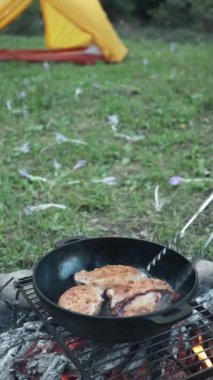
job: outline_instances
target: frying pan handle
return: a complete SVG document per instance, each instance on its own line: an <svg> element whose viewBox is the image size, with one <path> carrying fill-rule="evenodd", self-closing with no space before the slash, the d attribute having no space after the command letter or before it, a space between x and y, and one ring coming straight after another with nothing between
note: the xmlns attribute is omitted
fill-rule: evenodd
<svg viewBox="0 0 213 380"><path fill-rule="evenodd" d="M84 240L88 238L86 237L82 235L83 236L79 235L81 236L70 236L61 240L55 242L54 244L55 248L60 248L74 242Z"/></svg>
<svg viewBox="0 0 213 380"><path fill-rule="evenodd" d="M159 325L164 325L178 322L186 318L192 314L192 308L189 304L186 304L179 306L172 309L171 310L164 313L161 313L160 315L156 315L146 318L148 319L155 323Z"/></svg>

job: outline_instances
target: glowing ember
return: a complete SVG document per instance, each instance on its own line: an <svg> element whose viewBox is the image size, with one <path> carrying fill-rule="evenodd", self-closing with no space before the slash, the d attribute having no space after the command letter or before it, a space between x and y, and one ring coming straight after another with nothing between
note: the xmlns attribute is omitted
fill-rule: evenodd
<svg viewBox="0 0 213 380"><path fill-rule="evenodd" d="M200 344L199 344L195 346L194 345L193 350L194 352L202 362L203 363L205 363L206 367L209 368L213 367L213 365L211 361L208 357L205 351L204 352L204 347ZM199 342L202 342L202 337L199 337Z"/></svg>

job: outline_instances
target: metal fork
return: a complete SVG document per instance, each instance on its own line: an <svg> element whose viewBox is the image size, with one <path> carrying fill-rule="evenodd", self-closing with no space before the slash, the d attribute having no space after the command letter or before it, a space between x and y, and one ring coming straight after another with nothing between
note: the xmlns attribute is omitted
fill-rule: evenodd
<svg viewBox="0 0 213 380"><path fill-rule="evenodd" d="M161 259L164 256L168 253L169 249L170 249L175 246L175 247L178 246L179 243L181 239L185 236L185 232L194 221L204 210L212 201L213 199L213 193L211 193L211 194L201 205L198 210L189 220L184 226L176 235L172 242L168 245L163 248L152 260L147 266L146 269L149 272L151 268L157 264Z"/></svg>

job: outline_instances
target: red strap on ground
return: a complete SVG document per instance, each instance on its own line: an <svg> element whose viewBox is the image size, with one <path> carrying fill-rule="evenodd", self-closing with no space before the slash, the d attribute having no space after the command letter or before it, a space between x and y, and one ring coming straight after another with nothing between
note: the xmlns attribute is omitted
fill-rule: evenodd
<svg viewBox="0 0 213 380"><path fill-rule="evenodd" d="M14 50L0 49L0 60L4 61L8 61L12 60L16 61L39 62L46 62L44 61L53 62L72 62L77 64L86 65L91 65L96 63L97 61L104 60L104 56L92 54L87 54L82 50L44 50L46 49L40 50L38 49L34 50L26 49Z"/></svg>

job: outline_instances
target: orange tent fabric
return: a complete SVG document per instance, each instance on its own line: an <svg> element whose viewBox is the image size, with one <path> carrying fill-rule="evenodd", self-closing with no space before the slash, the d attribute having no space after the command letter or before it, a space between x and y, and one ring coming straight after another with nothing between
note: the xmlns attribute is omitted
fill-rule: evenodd
<svg viewBox="0 0 213 380"><path fill-rule="evenodd" d="M108 62L119 62L123 60L127 53L127 49L122 42L108 19L98 0L91 0L87 1L83 0L40 0L41 8L43 15L45 30L45 41L48 49L40 50L0 50L0 59L4 60L15 59L19 60L36 61L48 60L59 61L71 61L84 64L93 63L98 60L103 59ZM0 0L0 29L4 28L8 24L28 7L32 0ZM95 52L89 48L96 46Z"/></svg>

